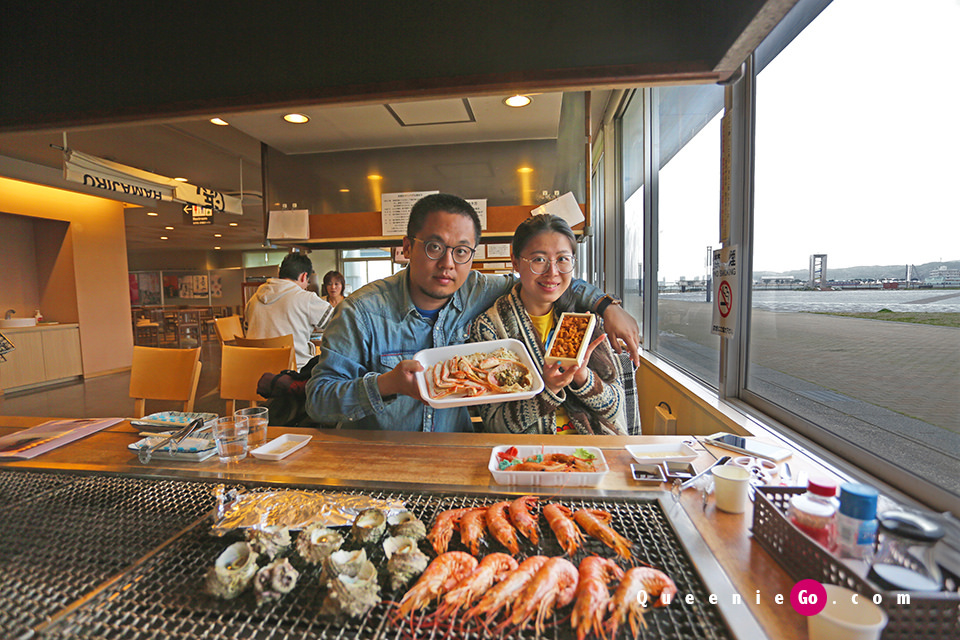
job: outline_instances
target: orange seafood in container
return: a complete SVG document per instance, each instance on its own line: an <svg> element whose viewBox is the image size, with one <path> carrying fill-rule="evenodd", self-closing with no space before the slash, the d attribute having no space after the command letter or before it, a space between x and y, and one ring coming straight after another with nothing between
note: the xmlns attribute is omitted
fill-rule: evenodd
<svg viewBox="0 0 960 640"><path fill-rule="evenodd" d="M591 313L576 313L566 312L561 314L559 324L548 346L546 360L547 364L559 363L566 366L582 365L586 351L596 323L596 316Z"/></svg>

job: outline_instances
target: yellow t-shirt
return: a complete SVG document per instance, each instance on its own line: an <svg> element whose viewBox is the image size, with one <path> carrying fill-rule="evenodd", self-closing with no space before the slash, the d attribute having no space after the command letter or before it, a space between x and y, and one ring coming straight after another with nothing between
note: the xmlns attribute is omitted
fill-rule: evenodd
<svg viewBox="0 0 960 640"><path fill-rule="evenodd" d="M552 312L542 316L537 316L529 315L533 326L537 332L545 348L555 324L555 318ZM556 412L557 428L557 434L577 434L576 430L570 422L568 414L562 407L558 407Z"/></svg>

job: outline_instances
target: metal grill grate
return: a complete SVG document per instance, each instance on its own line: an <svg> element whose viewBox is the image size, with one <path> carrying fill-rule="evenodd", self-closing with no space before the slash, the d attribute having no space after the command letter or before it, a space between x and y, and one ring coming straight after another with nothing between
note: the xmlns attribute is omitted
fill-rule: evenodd
<svg viewBox="0 0 960 640"><path fill-rule="evenodd" d="M234 601L221 601L203 593L203 575L221 551L233 541L233 537L213 538L205 525L191 531L67 617L63 623L48 630L53 638L132 638L141 639L178 638L186 639L237 638L264 640L330 638L395 639L410 638L410 630L397 628L390 620L391 606L383 602L362 618L339 621L319 615L324 589L319 583L319 570L302 564L295 555L290 559L302 574L296 589L278 602L256 606L250 589ZM658 501L612 499L592 500L560 498L551 500L573 508L601 508L613 514L613 527L634 541L637 559L663 570L675 580L681 596L692 592L696 601L691 605L677 598L669 607L647 610L647 627L639 637L658 638L732 638L731 632L714 606L708 604L708 593ZM438 512L453 508L488 505L502 498L487 493L483 496L350 490L337 487L336 492L360 493L380 498L400 499L429 526ZM537 550L524 540L520 555L562 555L562 551L541 517L542 540ZM384 588L384 555L380 546L366 548L381 577L381 592L385 601L396 601L404 594ZM589 540L573 562L594 553L610 557L613 553L598 541ZM546 630L546 637L574 638L567 620ZM412 633L416 639L441 638L444 632L423 626ZM512 637L534 638L533 626ZM450 550L463 550L456 534ZM432 557L434 553L425 540L420 547ZM496 543L491 543L490 551L501 550ZM559 612L562 620L570 611Z"/></svg>
<svg viewBox="0 0 960 640"><path fill-rule="evenodd" d="M3 473L4 497L13 504L5 507L0 525L0 638L16 637L27 632L85 594L209 512L213 504L208 485L200 483L23 473Z"/></svg>

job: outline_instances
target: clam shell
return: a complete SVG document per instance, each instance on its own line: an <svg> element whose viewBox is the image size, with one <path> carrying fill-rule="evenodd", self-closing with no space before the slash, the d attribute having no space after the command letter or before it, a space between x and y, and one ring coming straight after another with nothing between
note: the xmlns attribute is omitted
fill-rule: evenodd
<svg viewBox="0 0 960 640"><path fill-rule="evenodd" d="M310 564L318 564L342 546L345 538L337 531L318 524L314 524L301 531L297 539L296 548L301 557Z"/></svg>
<svg viewBox="0 0 960 640"><path fill-rule="evenodd" d="M387 519L391 534L395 536L403 536L417 540L423 539L426 535L426 529L425 524L412 513L408 511L402 511L396 514L392 515Z"/></svg>
<svg viewBox="0 0 960 640"><path fill-rule="evenodd" d="M358 568L356 575L339 574L327 583L328 590L321 606L321 613L328 615L341 616L362 616L381 601L376 569L371 562L365 560Z"/></svg>
<svg viewBox="0 0 960 640"><path fill-rule="evenodd" d="M291 536L288 528L281 526L265 526L267 527L253 528L246 529L245 534L252 548L259 553L264 554L273 559L291 544Z"/></svg>
<svg viewBox="0 0 960 640"><path fill-rule="evenodd" d="M354 521L351 532L354 539L362 544L377 542L384 535L386 528L386 515L381 511L374 508L369 508L361 511L357 516Z"/></svg>
<svg viewBox="0 0 960 640"><path fill-rule="evenodd" d="M227 547L216 560L214 567L210 568L205 577L205 590L212 595L225 599L232 599L241 593L250 583L257 572L257 559L259 554L253 550L247 542L236 542Z"/></svg>

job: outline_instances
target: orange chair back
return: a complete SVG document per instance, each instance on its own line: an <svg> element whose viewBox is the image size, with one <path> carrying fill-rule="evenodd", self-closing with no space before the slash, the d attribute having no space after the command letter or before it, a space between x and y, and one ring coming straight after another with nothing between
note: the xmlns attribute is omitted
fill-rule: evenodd
<svg viewBox="0 0 960 640"><path fill-rule="evenodd" d="M227 401L226 413L231 416L236 408L236 400L248 401L250 406L257 406L258 402L263 400L257 393L257 384L263 373L277 373L288 368L293 354L293 347L264 348L224 345L222 351L220 385L220 396Z"/></svg>
<svg viewBox="0 0 960 640"><path fill-rule="evenodd" d="M214 322L218 339L221 345L225 342L229 342L233 340L237 337L243 337L244 333L242 325L239 316L232 315L226 317L216 318Z"/></svg>
<svg viewBox="0 0 960 640"><path fill-rule="evenodd" d="M172 349L134 346L129 392L129 396L135 399L134 416L139 418L145 415L145 403L146 399L178 401L183 403L183 411L192 413L202 365L200 361L200 348L188 349Z"/></svg>

